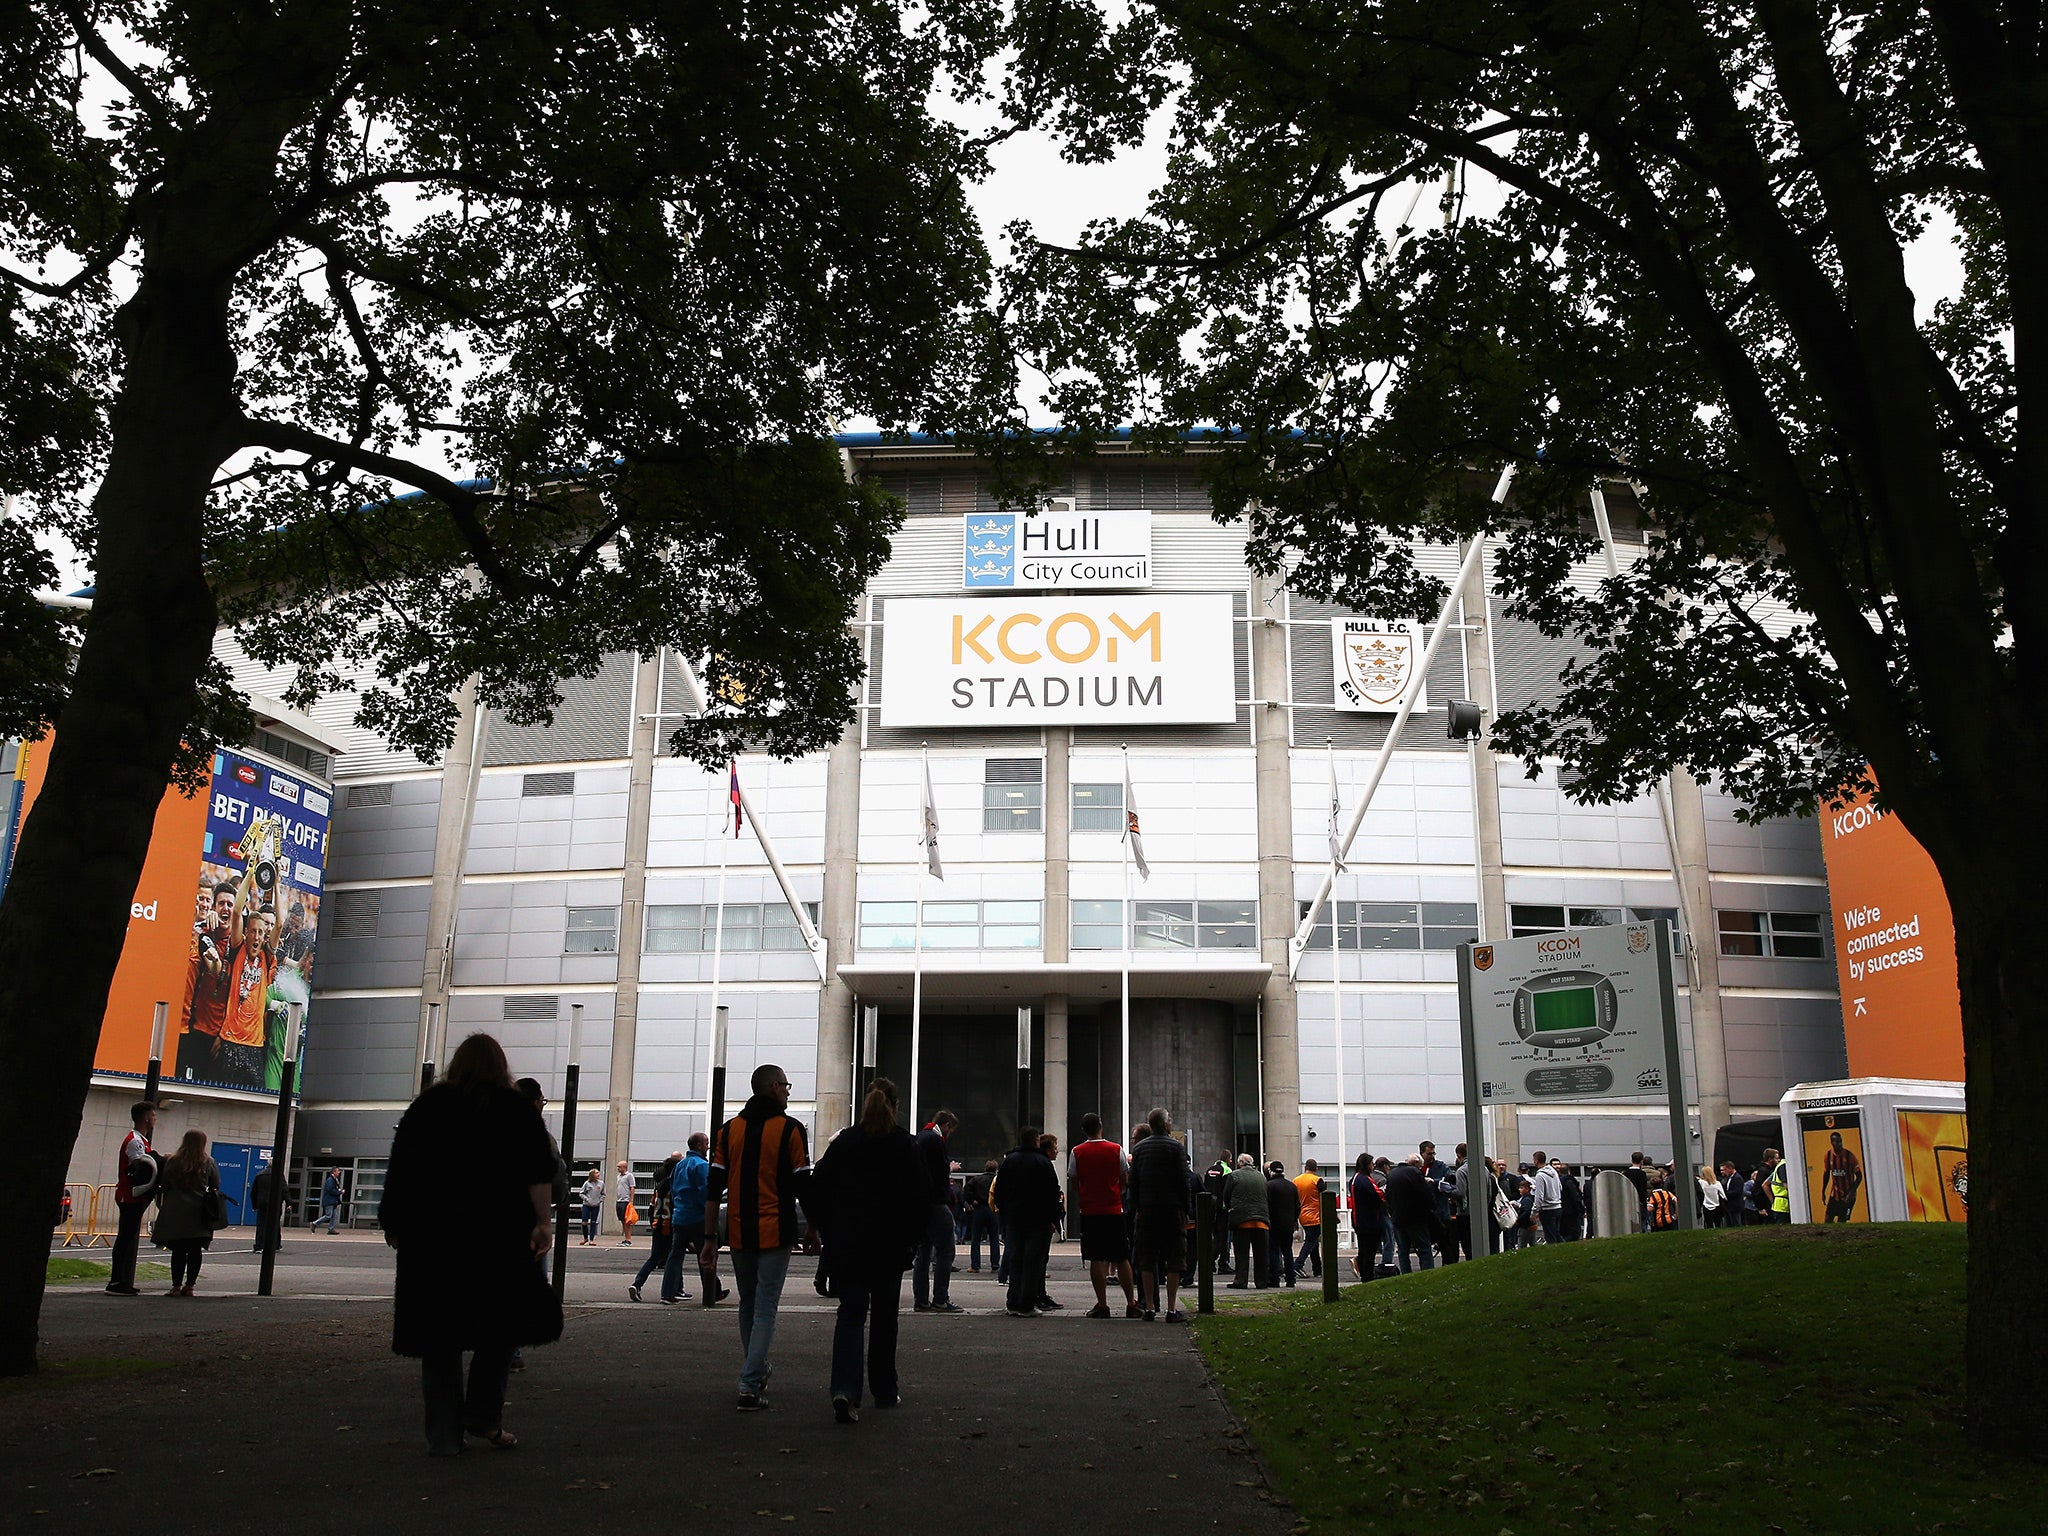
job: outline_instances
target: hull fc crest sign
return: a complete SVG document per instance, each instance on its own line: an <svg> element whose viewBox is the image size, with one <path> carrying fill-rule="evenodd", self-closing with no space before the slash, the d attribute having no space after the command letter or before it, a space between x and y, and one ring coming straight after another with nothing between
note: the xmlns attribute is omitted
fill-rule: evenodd
<svg viewBox="0 0 2048 1536"><path fill-rule="evenodd" d="M1419 653L1418 625L1408 620L1344 617L1332 621L1333 646L1334 706L1338 711L1391 714L1397 712L1403 693L1409 687ZM1426 689L1418 689L1415 709L1427 711Z"/></svg>

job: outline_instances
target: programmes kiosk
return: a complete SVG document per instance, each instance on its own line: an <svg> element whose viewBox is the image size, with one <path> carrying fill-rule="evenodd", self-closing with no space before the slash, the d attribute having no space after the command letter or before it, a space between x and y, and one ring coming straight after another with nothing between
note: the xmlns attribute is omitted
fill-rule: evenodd
<svg viewBox="0 0 2048 1536"><path fill-rule="evenodd" d="M1884 1077L1795 1085L1781 1098L1780 1115L1787 1161L1796 1175L1790 1185L1792 1217L1795 1222L1844 1223L1879 1221L1965 1221L1968 1209L1968 1138L1963 1084Z"/></svg>

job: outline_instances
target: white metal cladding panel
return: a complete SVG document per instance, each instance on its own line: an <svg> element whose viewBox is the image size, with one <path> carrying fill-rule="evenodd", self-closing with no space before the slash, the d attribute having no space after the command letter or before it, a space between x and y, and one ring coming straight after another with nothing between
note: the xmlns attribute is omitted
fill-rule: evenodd
<svg viewBox="0 0 2048 1536"><path fill-rule="evenodd" d="M409 751L393 748L371 732L354 723L360 700L358 691L351 689L318 699L306 714L324 733L341 745L332 767L336 780L360 778L416 770L426 765ZM266 668L247 655L230 629L222 628L215 635L214 654L230 671L239 690L281 700L294 678L293 668ZM365 669L343 669L345 675L365 681L371 676Z"/></svg>
<svg viewBox="0 0 2048 1536"><path fill-rule="evenodd" d="M468 1034L480 1032L495 1036L506 1051L513 1077L530 1076L540 1082L549 1101L561 1103L569 1043L572 1004L583 1004L584 1029L579 1094L578 1145L602 1145L600 1129L591 1127L589 1141L584 1141L591 1100L602 1104L610 1092L612 1022L614 994L611 989L565 990L558 996L558 1016L550 1020L506 1020L506 995L458 993L449 1002L446 1036L450 1054Z"/></svg>
<svg viewBox="0 0 2048 1536"><path fill-rule="evenodd" d="M1814 817L1774 818L1756 825L1737 819L1738 801L1710 786L1703 791L1710 868L1717 872L1783 875L1825 876L1818 821Z"/></svg>
<svg viewBox="0 0 2048 1536"><path fill-rule="evenodd" d="M648 854L649 868L698 868L716 866L722 854L729 868L766 868L766 859L751 828L734 837L729 824L729 781L725 770L710 774L692 762L669 759L654 764ZM827 758L821 752L786 763L755 754L738 759L741 786L786 868L823 861Z"/></svg>
<svg viewBox="0 0 2048 1536"><path fill-rule="evenodd" d="M629 769L593 767L562 776L574 784L570 794L527 795L525 773L488 772L480 775L466 868L471 874L619 868L623 861Z"/></svg>
<svg viewBox="0 0 2048 1536"><path fill-rule="evenodd" d="M1456 995L1444 990L1425 992L1348 992L1344 994L1346 1098L1349 1103L1460 1104L1463 1092ZM1333 1103L1337 1097L1330 989L1303 987L1297 993L1301 1096L1304 1102Z"/></svg>
<svg viewBox="0 0 2048 1536"><path fill-rule="evenodd" d="M389 792L389 798L378 804L352 804L348 788L339 789L335 798L325 873L326 883L426 876L432 873L441 786L439 776L388 782L378 787Z"/></svg>
<svg viewBox="0 0 2048 1536"><path fill-rule="evenodd" d="M1133 749L1128 757L1132 799L1138 812L1147 860L1156 877L1177 865L1257 864L1257 802L1254 753L1248 748L1194 752L1154 751L1149 737L1145 749ZM1070 758L1070 782L1113 784L1123 788L1124 754L1077 746ZM1076 868L1084 864L1121 867L1123 847L1119 832L1070 832L1069 858ZM1134 878L1134 893L1162 895Z"/></svg>
<svg viewBox="0 0 2048 1536"><path fill-rule="evenodd" d="M808 1101L815 1099L817 1069L818 987L722 992L719 1001L729 1009L726 1060L728 1113L746 1100L748 1081L757 1065L773 1062L790 1077L793 1099ZM668 1101L705 1099L708 1095L713 1012L709 989L686 991L643 989L639 997L633 1091L636 1100Z"/></svg>
<svg viewBox="0 0 2048 1536"><path fill-rule="evenodd" d="M306 1034L302 1091L308 1100L410 1100L416 1088L419 996L364 998L327 998L316 991ZM419 962L415 954L412 981L418 982Z"/></svg>
<svg viewBox="0 0 2048 1536"><path fill-rule="evenodd" d="M1364 864L1470 865L1475 855L1472 797L1467 758L1462 754L1396 752L1387 769L1346 862ZM1326 869L1329 861L1329 752L1297 748L1292 756L1293 855L1298 866ZM1373 759L1361 752L1336 752L1340 836L1357 807Z"/></svg>
<svg viewBox="0 0 2048 1536"><path fill-rule="evenodd" d="M1534 781L1520 776L1512 760L1504 760L1500 777L1500 801L1504 860L1507 864L1567 868L1668 869L1670 855L1655 802L1648 794L1618 805L1582 806L1570 802L1560 786L1556 766L1545 764Z"/></svg>
<svg viewBox="0 0 2048 1536"><path fill-rule="evenodd" d="M1039 749L962 752L949 740L928 755L939 829L939 852L945 866L1014 862L1042 868L1045 852L1043 832L983 832L985 764L990 757L1042 756ZM859 858L861 864L919 864L925 858L919 846L923 797L921 760L917 752L870 753L862 764Z"/></svg>
<svg viewBox="0 0 2048 1536"><path fill-rule="evenodd" d="M725 981L739 982L772 980L815 982L817 968L804 950L740 950L729 948L723 954L720 973ZM702 952L643 950L640 975L643 983L710 982L714 958L708 948ZM646 907L673 905L712 906L717 902L718 878L714 870L685 875L650 876L645 897ZM748 871L727 874L724 899L727 905L760 904L783 908L785 899L771 875ZM821 899L822 875L794 870L790 875L801 902L818 903Z"/></svg>

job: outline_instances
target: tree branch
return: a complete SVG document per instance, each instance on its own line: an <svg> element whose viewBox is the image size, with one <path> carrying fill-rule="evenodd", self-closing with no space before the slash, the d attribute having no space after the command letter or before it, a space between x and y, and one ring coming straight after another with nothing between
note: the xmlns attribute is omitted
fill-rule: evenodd
<svg viewBox="0 0 2048 1536"><path fill-rule="evenodd" d="M95 28L84 9L70 0L60 0L59 8L71 24L85 50L112 75L147 114L161 125L168 125L174 116L169 106L135 69L120 58Z"/></svg>

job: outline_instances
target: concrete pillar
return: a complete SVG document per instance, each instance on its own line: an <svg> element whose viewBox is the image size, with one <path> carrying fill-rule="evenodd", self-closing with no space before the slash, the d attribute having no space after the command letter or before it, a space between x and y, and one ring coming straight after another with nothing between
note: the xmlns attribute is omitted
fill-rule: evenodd
<svg viewBox="0 0 2048 1536"><path fill-rule="evenodd" d="M652 779L660 722L652 713L659 678L660 656L640 659L636 672L618 949L618 969L612 1025L605 1167L608 1181L617 1160L631 1160L630 1130L636 1054L638 986L643 944L647 859L651 820Z"/></svg>
<svg viewBox="0 0 2048 1536"><path fill-rule="evenodd" d="M416 1062L430 1059L445 1067L448 1005L461 881L473 819L487 714L477 702L477 679L472 674L453 696L458 715L450 747L443 761L423 970ZM438 1037L429 1039L430 1004L440 1008Z"/></svg>
<svg viewBox="0 0 2048 1536"><path fill-rule="evenodd" d="M1469 697L1486 709L1489 734L1468 757L1472 767L1475 826L1475 860L1478 871L1480 936L1483 941L1498 941L1509 937L1500 810L1498 760L1490 745L1490 726L1495 708L1489 603L1485 574L1486 561L1482 559L1461 593L1462 641ZM1520 1160L1517 1112L1512 1104L1488 1107L1489 1152L1513 1164Z"/></svg>
<svg viewBox="0 0 2048 1536"><path fill-rule="evenodd" d="M1262 955L1273 968L1262 993L1260 1013L1260 1047L1263 1066L1261 1146L1291 1161L1299 1156L1302 1144L1296 990L1289 969L1288 943L1298 920L1292 841L1291 762L1287 712L1276 704L1253 704L1259 881L1259 925ZM1250 633L1252 698L1279 702L1291 698L1291 680L1287 677L1285 631L1278 621L1288 616L1284 588L1274 578L1256 577L1252 588Z"/></svg>
<svg viewBox="0 0 2048 1536"><path fill-rule="evenodd" d="M814 1145L822 1148L834 1133L853 1122L852 1079L855 1042L855 999L849 986L838 976L838 967L853 960L857 920L858 831L861 769L861 725L857 718L849 724L828 755L820 932L826 942L827 977L821 989L817 1050L817 1123L812 1128Z"/></svg>
<svg viewBox="0 0 2048 1536"><path fill-rule="evenodd" d="M1069 840L1071 816L1070 758L1072 742L1071 727L1052 727L1045 729L1043 956L1050 965L1069 960L1070 926ZM1069 1071L1069 1008L1066 994L1051 994L1044 999L1043 1117L1046 1129L1059 1136L1062 1148L1072 1145L1074 1129L1070 1122Z"/></svg>
<svg viewBox="0 0 2048 1536"><path fill-rule="evenodd" d="M1702 1164L1712 1159L1715 1132L1731 1120L1730 1090L1718 971L1718 936L1712 901L1703 791L1698 781L1681 767L1671 774L1671 809L1679 862L1677 875L1694 951L1690 1011L1701 1143L1694 1151Z"/></svg>

